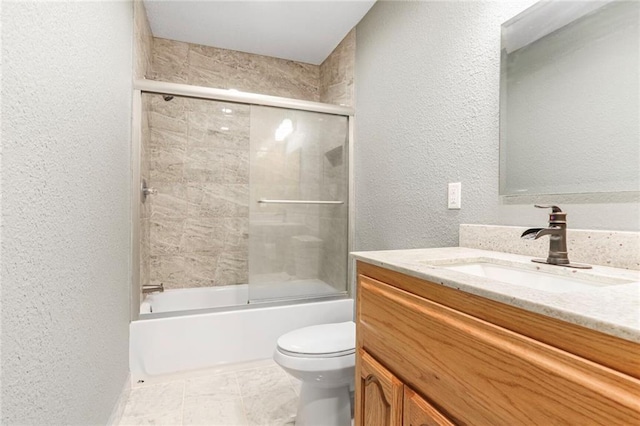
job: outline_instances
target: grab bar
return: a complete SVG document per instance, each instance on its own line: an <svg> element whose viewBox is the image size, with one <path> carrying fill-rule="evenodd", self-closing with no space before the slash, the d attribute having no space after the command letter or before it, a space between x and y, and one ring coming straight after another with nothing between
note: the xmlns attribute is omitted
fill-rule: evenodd
<svg viewBox="0 0 640 426"><path fill-rule="evenodd" d="M311 200L280 200L264 199L260 199L257 203L270 204L344 204L344 201L333 201Z"/></svg>

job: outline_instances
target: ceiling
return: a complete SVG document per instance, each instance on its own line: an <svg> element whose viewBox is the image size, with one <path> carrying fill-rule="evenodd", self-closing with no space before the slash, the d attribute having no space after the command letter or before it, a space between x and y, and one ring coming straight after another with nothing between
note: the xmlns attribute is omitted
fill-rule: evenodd
<svg viewBox="0 0 640 426"><path fill-rule="evenodd" d="M274 57L320 65L349 31L355 26L374 4L376 0L313 1L309 0L295 1L246 1L240 0L228 1L144 0L151 29L155 37L163 38Z"/></svg>

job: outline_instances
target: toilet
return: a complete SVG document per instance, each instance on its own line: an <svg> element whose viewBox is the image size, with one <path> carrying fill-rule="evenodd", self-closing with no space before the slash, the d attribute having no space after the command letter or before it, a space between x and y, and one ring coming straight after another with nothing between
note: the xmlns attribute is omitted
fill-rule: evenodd
<svg viewBox="0 0 640 426"><path fill-rule="evenodd" d="M278 339L274 359L284 370L302 382L296 418L296 426L351 426L350 388L353 388L355 369L355 322L349 321L340 323L318 325L298 329L285 334Z"/></svg>

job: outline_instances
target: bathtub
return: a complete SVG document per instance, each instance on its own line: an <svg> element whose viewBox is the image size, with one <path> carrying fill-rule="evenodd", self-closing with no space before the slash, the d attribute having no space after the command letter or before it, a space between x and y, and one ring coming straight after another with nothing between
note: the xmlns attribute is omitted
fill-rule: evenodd
<svg viewBox="0 0 640 426"><path fill-rule="evenodd" d="M130 362L131 378L135 382L159 375L216 367L230 364L270 358L280 335L297 328L318 324L353 320L353 300L345 297L300 303L299 301L247 304L248 285L237 285L205 288L170 290L146 297L141 306L140 320L130 323ZM295 283L289 283L280 287L284 291Z"/></svg>

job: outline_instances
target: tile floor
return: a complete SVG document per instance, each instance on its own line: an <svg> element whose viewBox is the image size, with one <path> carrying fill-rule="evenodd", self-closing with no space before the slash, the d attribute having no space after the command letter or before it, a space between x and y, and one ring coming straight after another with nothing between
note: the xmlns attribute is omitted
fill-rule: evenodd
<svg viewBox="0 0 640 426"><path fill-rule="evenodd" d="M120 425L222 425L226 426L273 425L294 425L300 382L290 376L271 360L266 360L253 363L228 367L218 370L213 370L155 378L144 383L133 385Z"/></svg>

